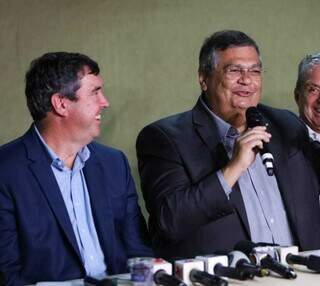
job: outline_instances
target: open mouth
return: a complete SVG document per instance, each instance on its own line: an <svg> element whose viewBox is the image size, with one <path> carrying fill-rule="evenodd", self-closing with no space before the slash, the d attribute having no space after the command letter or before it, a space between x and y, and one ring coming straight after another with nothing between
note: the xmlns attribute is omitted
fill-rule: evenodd
<svg viewBox="0 0 320 286"><path fill-rule="evenodd" d="M252 95L252 92L248 91L236 91L233 93L241 97L247 97Z"/></svg>
<svg viewBox="0 0 320 286"><path fill-rule="evenodd" d="M101 119L101 114L98 115L97 116L96 114L95 119L100 121Z"/></svg>

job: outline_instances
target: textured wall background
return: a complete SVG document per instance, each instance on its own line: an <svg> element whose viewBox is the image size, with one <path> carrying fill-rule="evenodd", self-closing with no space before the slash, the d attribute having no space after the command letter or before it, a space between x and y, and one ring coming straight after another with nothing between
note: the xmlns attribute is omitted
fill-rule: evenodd
<svg viewBox="0 0 320 286"><path fill-rule="evenodd" d="M99 62L105 82L105 92L111 103L111 107L104 113L102 134L98 141L122 149L128 155L137 186L139 186L135 153L135 141L139 130L148 123L159 118L191 108L195 102L199 92L197 80L197 62L198 52L204 38L215 31L223 29L240 29L252 36L260 45L265 69L263 102L275 106L297 110L292 96L298 62L307 53L320 51L319 23L320 5L319 0L197 0L19 0L0 0L0 111L0 145L20 135L29 127L31 120L26 107L24 95L24 74L31 60L49 51L77 51L87 54Z"/></svg>

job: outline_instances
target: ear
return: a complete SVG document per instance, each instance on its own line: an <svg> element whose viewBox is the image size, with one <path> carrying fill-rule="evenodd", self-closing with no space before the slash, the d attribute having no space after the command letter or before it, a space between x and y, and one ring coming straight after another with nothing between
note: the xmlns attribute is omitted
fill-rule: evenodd
<svg viewBox="0 0 320 286"><path fill-rule="evenodd" d="M60 93L56 93L51 96L51 101L52 109L54 113L60 116L66 116L67 112L66 99Z"/></svg>
<svg viewBox="0 0 320 286"><path fill-rule="evenodd" d="M203 73L199 72L198 74L198 78L201 89L201 90L205 92L206 90L207 92L207 87L206 80L207 78Z"/></svg>

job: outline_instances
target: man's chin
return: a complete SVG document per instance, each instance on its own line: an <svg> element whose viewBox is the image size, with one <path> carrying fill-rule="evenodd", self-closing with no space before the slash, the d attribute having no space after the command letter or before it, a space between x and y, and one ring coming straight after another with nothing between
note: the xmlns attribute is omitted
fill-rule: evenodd
<svg viewBox="0 0 320 286"><path fill-rule="evenodd" d="M89 143L88 141L87 145L88 144L97 138L101 135L101 130L99 129L100 130L95 130L95 131L91 133L91 137L90 139L88 138Z"/></svg>
<svg viewBox="0 0 320 286"><path fill-rule="evenodd" d="M101 131L99 129L99 131L95 133L92 137L92 141L93 140L97 138L101 135Z"/></svg>
<svg viewBox="0 0 320 286"><path fill-rule="evenodd" d="M249 108L250 107L256 107L257 105L257 103L253 102L241 101L243 102L239 102L237 107L242 110L245 110Z"/></svg>
<svg viewBox="0 0 320 286"><path fill-rule="evenodd" d="M252 96L248 97L243 97L237 98L237 101L235 101L235 104L237 108L246 110L248 108L253 106L257 106L258 102L259 104L259 98L258 100L257 96Z"/></svg>

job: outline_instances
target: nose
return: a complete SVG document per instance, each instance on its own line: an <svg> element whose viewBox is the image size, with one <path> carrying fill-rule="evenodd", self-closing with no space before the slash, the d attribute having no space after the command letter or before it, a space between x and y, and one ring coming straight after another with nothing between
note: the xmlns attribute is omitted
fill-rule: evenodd
<svg viewBox="0 0 320 286"><path fill-rule="evenodd" d="M102 93L101 92L100 101L100 106L103 108L108 108L110 105L109 101L106 96Z"/></svg>
<svg viewBox="0 0 320 286"><path fill-rule="evenodd" d="M247 70L243 70L241 71L241 75L238 80L238 81L240 84L247 85L251 83L252 78L250 76L248 71Z"/></svg>

